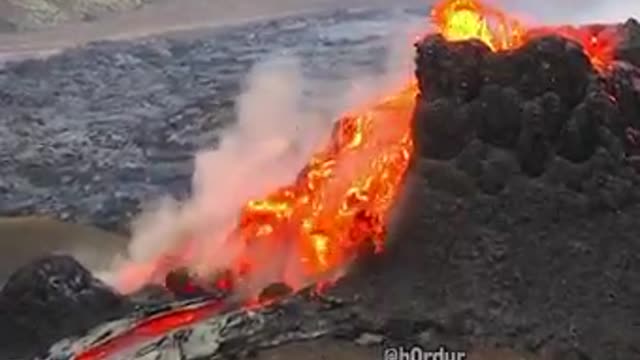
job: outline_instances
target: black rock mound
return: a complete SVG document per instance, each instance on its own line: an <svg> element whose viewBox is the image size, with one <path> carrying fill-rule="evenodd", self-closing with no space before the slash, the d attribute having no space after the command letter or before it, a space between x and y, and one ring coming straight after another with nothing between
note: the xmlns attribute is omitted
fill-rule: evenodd
<svg viewBox="0 0 640 360"><path fill-rule="evenodd" d="M427 38L418 45L417 72L421 93L417 105L414 136L420 155L435 159L453 159L475 138L487 144L516 152L522 172L532 176L541 176L554 154L575 163L583 162L591 158L599 147L606 149L611 155L619 159L637 149L637 143L627 134L634 133L640 126L638 112L640 98L637 82L629 67L622 64L614 66L610 74L601 77L592 67L588 58L578 45L559 37L543 37L532 41L516 51L495 53L478 41L449 43L439 36Z"/></svg>
<svg viewBox="0 0 640 360"><path fill-rule="evenodd" d="M68 256L53 256L40 259L16 271L9 279L0 293L0 357L4 359L17 358L23 359L31 357L45 350L54 342L65 337L78 335L96 325L108 319L124 315L130 308L130 304L97 279L86 269L74 259Z"/></svg>
<svg viewBox="0 0 640 360"><path fill-rule="evenodd" d="M417 44L416 74L420 89L413 124L415 152L389 231L388 248L377 264L351 273L332 290L333 295L349 297L359 304L357 325L366 331L383 333L391 342L422 345L435 350L441 345L460 350L488 346L507 347L538 354L547 359L637 359L640 355L640 222L640 178L636 170L640 104L639 73L631 62L619 60L607 74L596 71L577 43L555 36L537 38L514 51L495 53L478 41L448 43L440 36L430 36Z"/></svg>
<svg viewBox="0 0 640 360"><path fill-rule="evenodd" d="M421 91L417 101L413 133L419 156L426 159L453 160L457 168L469 175L482 190L489 193L499 192L511 175L517 172L530 177L538 177L548 172L563 172L565 185L581 191L594 173L580 166L600 155L609 158L614 169L609 169L608 175L616 174L628 182L637 181L635 175L628 172L625 166L638 163L640 115L640 72L628 62L616 62L607 74L600 74L592 67L588 58L577 44L563 38L552 36L535 39L515 51L494 53L478 41L447 43L440 35L426 39L417 46L417 76ZM514 161L487 162L482 146L512 153ZM569 163L583 169L581 179L570 175Z"/></svg>

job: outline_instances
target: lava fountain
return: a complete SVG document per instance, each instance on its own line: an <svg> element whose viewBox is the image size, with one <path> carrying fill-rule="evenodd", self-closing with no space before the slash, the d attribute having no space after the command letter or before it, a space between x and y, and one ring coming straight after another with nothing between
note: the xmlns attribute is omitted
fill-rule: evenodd
<svg viewBox="0 0 640 360"><path fill-rule="evenodd" d="M265 284L284 283L295 291L307 285L334 279L340 275L364 249L382 253L385 245L385 229L392 206L397 196L413 150L411 126L415 98L419 92L416 83L410 82L404 89L372 104L362 111L346 114L337 121L330 141L324 148L313 155L294 182L245 204L231 232L225 237L224 243L233 244L236 250L225 268L192 269L199 285L233 292L236 297L250 304ZM597 28L564 28L529 27L516 18L476 0L443 0L433 8L431 19L438 32L449 41L479 40L495 51L509 51L522 45L534 36L556 34L566 37L580 44L596 69L606 71L612 61L617 39L616 34ZM189 311L181 310L153 319L148 319L138 328L130 331L138 337L152 336L184 326L219 312L221 307L205 302L201 307ZM188 265L193 251L187 246L179 246L145 264L133 265L123 271L124 278L143 267L156 275L165 275L177 267ZM86 351L77 359L94 359L106 357L119 341L127 340L125 335Z"/></svg>

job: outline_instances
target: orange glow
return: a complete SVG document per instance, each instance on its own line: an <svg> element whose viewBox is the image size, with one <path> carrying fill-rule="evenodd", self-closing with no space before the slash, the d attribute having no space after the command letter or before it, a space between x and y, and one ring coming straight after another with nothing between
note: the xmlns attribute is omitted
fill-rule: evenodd
<svg viewBox="0 0 640 360"><path fill-rule="evenodd" d="M431 17L439 32L449 41L457 41L475 39L482 41L494 51L511 49L522 45L524 41L524 26L516 19L508 16L500 11L476 0L450 0L438 3L432 10Z"/></svg>
<svg viewBox="0 0 640 360"><path fill-rule="evenodd" d="M431 15L433 21L440 34L450 41L457 41L473 39L480 40L495 51L511 50L519 47L534 37L553 34L562 36L581 45L590 62L598 71L603 72L609 68L614 59L614 54L619 38L617 32L610 29L599 29L595 26L589 26L577 28L569 26L557 27L527 27L522 21L495 8L482 3L478 0L450 0L442 1L434 6Z"/></svg>
<svg viewBox="0 0 640 360"><path fill-rule="evenodd" d="M584 26L579 28L571 26L564 26L555 28L538 28L530 31L530 37L535 36L555 34L571 40L581 45L585 54L589 59L594 68L601 72L605 72L609 69L615 58L615 51L620 41L621 37L617 29L611 27L595 26Z"/></svg>
<svg viewBox="0 0 640 360"><path fill-rule="evenodd" d="M284 279L302 278L307 279L318 279L347 265L363 242L371 242L378 246L382 246L387 213L396 194L408 163L412 147L408 130L417 88L412 85L404 90L372 106L360 114L344 116L335 124L334 135L326 149L314 155L295 183L277 190L261 199L249 202L241 212L239 224L228 241L242 241L246 246L242 258L243 263L257 264L262 259L279 254L264 254L281 250L285 241L287 248L295 254L294 259L290 259L282 270ZM233 272L240 274L239 263ZM294 287L301 286L290 279ZM303 274L290 274L300 270Z"/></svg>

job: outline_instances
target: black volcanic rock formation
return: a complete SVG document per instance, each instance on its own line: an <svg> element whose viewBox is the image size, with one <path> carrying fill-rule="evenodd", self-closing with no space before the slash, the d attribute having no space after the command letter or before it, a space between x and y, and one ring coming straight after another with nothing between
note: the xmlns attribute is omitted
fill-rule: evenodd
<svg viewBox="0 0 640 360"><path fill-rule="evenodd" d="M417 105L414 137L419 153L426 158L448 160L458 156L474 138L488 145L515 152L521 171L531 176L541 176L555 155L574 163L582 163L593 157L599 147L606 150L609 155L620 161L637 150L637 140L631 134L635 134L640 126L637 114L640 107L640 94L637 85L640 78L634 68L627 64L616 64L611 73L603 77L592 68L588 58L578 45L559 37L550 36L532 40L517 51L494 53L478 41L449 43L439 36L433 36L418 45L417 72L421 93Z"/></svg>
<svg viewBox="0 0 640 360"><path fill-rule="evenodd" d="M594 70L577 44L556 36L538 38L513 51L494 53L478 41L449 43L440 36L429 36L417 45L417 76L421 92L417 99L413 130L416 149L388 236L389 247L377 266L349 274L333 290L333 294L359 300L359 318L369 331L383 332L390 343L419 344L434 349L445 343L449 348L470 349L479 346L504 346L548 356L552 359L637 359L640 355L640 239L640 177L635 168L637 162L640 97L638 70L628 62L616 63L610 73L601 74Z"/></svg>
<svg viewBox="0 0 640 360"><path fill-rule="evenodd" d="M123 316L130 309L130 304L124 299L98 280L75 260L68 256L52 256L40 259L16 271L9 279L0 292L0 353L3 359L19 357L26 358L44 350L54 341L68 336L77 335L102 322L115 317Z"/></svg>

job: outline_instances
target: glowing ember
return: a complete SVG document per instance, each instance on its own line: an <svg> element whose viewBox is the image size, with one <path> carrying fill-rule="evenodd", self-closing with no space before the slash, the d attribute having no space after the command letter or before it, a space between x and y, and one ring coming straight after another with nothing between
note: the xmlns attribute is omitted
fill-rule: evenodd
<svg viewBox="0 0 640 360"><path fill-rule="evenodd" d="M495 51L511 50L519 47L535 36L548 35L560 35L581 45L594 67L602 72L608 69L614 58L614 52L619 40L619 34L610 28L586 27L577 28L568 26L555 28L545 27L527 28L521 21L477 0L450 0L441 2L432 9L432 19L440 34L450 41L457 41L473 39L480 40Z"/></svg>
<svg viewBox="0 0 640 360"><path fill-rule="evenodd" d="M432 19L440 32L448 41L457 41L475 39L482 41L493 50L505 50L514 48L524 44L524 27L519 21L506 15L500 11L474 0L451 0L439 2L432 10Z"/></svg>
<svg viewBox="0 0 640 360"><path fill-rule="evenodd" d="M410 128L417 86L412 83L400 92L378 102L362 112L345 116L336 123L333 136L324 150L315 154L293 183L246 204L239 215L237 224L226 240L240 248L226 269L208 269L210 273L219 274L210 285L229 291L244 292L249 303L254 303L259 291L251 286L256 276L266 277L267 283L279 283L294 290L314 282L322 289L354 259L364 247L369 246L379 252L383 250L386 220L409 162L412 146ZM450 41L473 39L482 41L495 51L509 50L520 46L534 35L552 33L563 35L582 44L586 53L597 68L604 69L611 63L616 37L602 32L587 32L570 28L525 30L521 22L475 0L447 0L435 5L431 18L441 34ZM171 313L157 319L144 322L128 333L84 353L79 359L99 359L130 342L130 338L156 334L174 329L215 313L219 306L209 305L197 309ZM139 264L127 270L134 273L143 269L147 273L163 275L182 264L179 260L194 249L178 249L157 259L151 264Z"/></svg>

